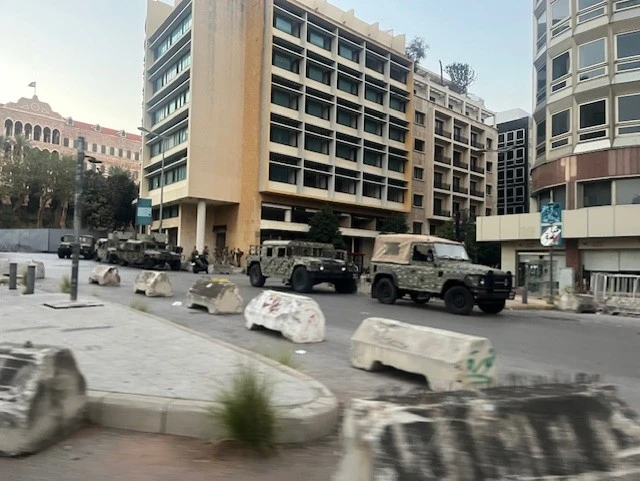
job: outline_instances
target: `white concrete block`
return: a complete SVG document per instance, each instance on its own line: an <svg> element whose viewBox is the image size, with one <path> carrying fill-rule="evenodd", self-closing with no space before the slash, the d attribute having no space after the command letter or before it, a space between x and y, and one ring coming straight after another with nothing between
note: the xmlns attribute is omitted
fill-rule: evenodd
<svg viewBox="0 0 640 481"><path fill-rule="evenodd" d="M364 320L351 338L351 360L354 367L367 370L373 370L380 364L393 367L397 369L426 376L431 390L443 391L484 387L491 384L497 377L496 353L489 339L449 331L414 325L388 319L371 317Z"/></svg>
<svg viewBox="0 0 640 481"><path fill-rule="evenodd" d="M225 278L204 277L197 280L195 284L190 288L187 294L187 307L202 306L207 308L210 314L238 314L242 313L243 305L243 300L240 295L238 287L232 282Z"/></svg>
<svg viewBox="0 0 640 481"><path fill-rule="evenodd" d="M255 326L262 326L269 329L281 332L284 337L295 343L304 343L323 342L325 335L325 318L318 304L312 298L293 294L266 290L250 301L245 310L246 327L251 330Z"/></svg>
<svg viewBox="0 0 640 481"><path fill-rule="evenodd" d="M36 279L45 279L45 270L43 262L39 261L32 260L32 261L18 263L17 268L18 277L26 276L27 272L27 267L31 265L36 265L35 276Z"/></svg>
<svg viewBox="0 0 640 481"><path fill-rule="evenodd" d="M593 313L597 312L597 305L593 297L593 296L581 294L565 293L560 298L557 305L559 310L572 312L583 313L589 312Z"/></svg>
<svg viewBox="0 0 640 481"><path fill-rule="evenodd" d="M97 284L101 286L120 286L121 281L117 267L110 265L97 265L92 271L89 277L89 282L93 284Z"/></svg>
<svg viewBox="0 0 640 481"><path fill-rule="evenodd" d="M135 279L133 289L134 293L143 293L148 297L172 297L173 295L171 283L168 276L165 272L151 271L142 271Z"/></svg>

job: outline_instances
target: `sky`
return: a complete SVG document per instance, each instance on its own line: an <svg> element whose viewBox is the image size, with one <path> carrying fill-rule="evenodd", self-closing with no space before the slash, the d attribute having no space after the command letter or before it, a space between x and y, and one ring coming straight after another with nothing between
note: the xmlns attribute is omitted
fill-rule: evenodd
<svg viewBox="0 0 640 481"><path fill-rule="evenodd" d="M0 31L0 56L3 60L0 72L0 103L6 103L33 95L33 89L27 86L31 82L37 82L37 95L62 116L117 129L135 132L141 118L144 32L146 0L0 0L2 8L2 27ZM379 22L381 28L406 35L408 41L417 36L425 38L430 48L422 65L433 71L439 72L439 60L445 65L455 61L468 63L475 69L478 79L469 91L485 99L487 109L498 111L520 108L531 113L532 95L532 1L524 0L329 0L343 10L354 9L357 17L370 23Z"/></svg>

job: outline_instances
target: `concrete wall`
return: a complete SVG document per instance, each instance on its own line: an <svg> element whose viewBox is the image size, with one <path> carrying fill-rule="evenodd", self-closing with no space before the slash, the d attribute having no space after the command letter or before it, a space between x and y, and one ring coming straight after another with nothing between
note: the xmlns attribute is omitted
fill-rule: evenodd
<svg viewBox="0 0 640 481"><path fill-rule="evenodd" d="M0 251L9 252L23 251L26 252L56 252L59 244L61 236L74 233L72 229L0 229ZM97 231L81 230L81 235L92 235L97 238L102 237L106 237L107 233L102 231Z"/></svg>

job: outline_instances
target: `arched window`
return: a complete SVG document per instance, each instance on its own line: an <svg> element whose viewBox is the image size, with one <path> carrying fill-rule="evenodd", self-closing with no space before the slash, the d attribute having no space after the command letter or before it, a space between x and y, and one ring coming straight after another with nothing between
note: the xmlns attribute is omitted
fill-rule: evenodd
<svg viewBox="0 0 640 481"><path fill-rule="evenodd" d="M23 125L20 121L16 121L14 127L14 135L21 135L23 132Z"/></svg>
<svg viewBox="0 0 640 481"><path fill-rule="evenodd" d="M56 150L52 150L51 154L57 157L59 157L59 152Z"/></svg>
<svg viewBox="0 0 640 481"><path fill-rule="evenodd" d="M33 140L36 141L41 141L42 135L42 130L41 126L37 125L35 125L33 129Z"/></svg>
<svg viewBox="0 0 640 481"><path fill-rule="evenodd" d="M51 143L51 130L49 127L45 127L43 130L43 141L46 143Z"/></svg>
<svg viewBox="0 0 640 481"><path fill-rule="evenodd" d="M52 133L52 143L56 145L60 145L60 133L58 129L54 129Z"/></svg>
<svg viewBox="0 0 640 481"><path fill-rule="evenodd" d="M6 119L4 126L5 128L5 137L12 137L13 135L13 123L10 119Z"/></svg>
<svg viewBox="0 0 640 481"><path fill-rule="evenodd" d="M27 140L29 140L32 138L33 134L33 130L31 124L27 123L24 127L24 135Z"/></svg>
<svg viewBox="0 0 640 481"><path fill-rule="evenodd" d="M49 150L45 148L46 149L42 149L42 152L45 153L50 153L50 152Z"/></svg>

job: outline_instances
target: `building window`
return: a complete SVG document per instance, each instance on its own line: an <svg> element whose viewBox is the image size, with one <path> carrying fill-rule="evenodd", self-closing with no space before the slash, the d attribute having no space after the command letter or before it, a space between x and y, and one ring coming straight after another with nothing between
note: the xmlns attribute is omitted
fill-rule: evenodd
<svg viewBox="0 0 640 481"><path fill-rule="evenodd" d="M175 78L183 71L190 66L191 62L191 54L192 53L188 52L181 57L172 64L163 72L161 76L156 79L154 85L154 93L169 83Z"/></svg>
<svg viewBox="0 0 640 481"><path fill-rule="evenodd" d="M129 150L127 150L126 155L127 159L131 159L132 157L132 152Z"/></svg>
<svg viewBox="0 0 640 481"><path fill-rule="evenodd" d="M606 100L603 99L598 101L579 105L580 113L580 129L584 129L592 127L601 126L607 123L606 116Z"/></svg>
<svg viewBox="0 0 640 481"><path fill-rule="evenodd" d="M358 121L358 115L349 111L339 108L337 110L337 123L343 125L354 128L357 128Z"/></svg>
<svg viewBox="0 0 640 481"><path fill-rule="evenodd" d="M578 0L578 10L581 11L589 8L598 4L604 3L605 0Z"/></svg>
<svg viewBox="0 0 640 481"><path fill-rule="evenodd" d="M618 108L617 115L617 122L636 122L640 121L640 94L632 94L634 95L618 96L617 101Z"/></svg>
<svg viewBox="0 0 640 481"><path fill-rule="evenodd" d="M134 159L135 161L139 161L139 152L136 152L134 155Z"/></svg>
<svg viewBox="0 0 640 481"><path fill-rule="evenodd" d="M343 76L339 76L337 86L338 89L349 93L357 96L359 92L359 85L358 83L347 78Z"/></svg>
<svg viewBox="0 0 640 481"><path fill-rule="evenodd" d="M328 184L329 176L324 173L313 171L305 170L304 175L304 186L317 189L328 190Z"/></svg>
<svg viewBox="0 0 640 481"><path fill-rule="evenodd" d="M110 147L109 150L109 155L114 156L115 154L115 149L114 147Z"/></svg>
<svg viewBox="0 0 640 481"><path fill-rule="evenodd" d="M367 68L371 69L379 73L384 73L384 69L385 61L372 54L367 53L365 60L365 64Z"/></svg>
<svg viewBox="0 0 640 481"><path fill-rule="evenodd" d="M274 27L284 32L296 37L300 37L300 24L287 17L280 15L276 14L274 17Z"/></svg>
<svg viewBox="0 0 640 481"><path fill-rule="evenodd" d="M366 150L364 152L363 163L367 165L378 167L382 167L382 158L383 154L378 152Z"/></svg>
<svg viewBox="0 0 640 481"><path fill-rule="evenodd" d="M363 191L362 195L366 197L381 199L382 197L382 186L378 184L366 182L363 182Z"/></svg>
<svg viewBox="0 0 640 481"><path fill-rule="evenodd" d="M277 105L296 110L298 109L298 95L292 93L288 91L277 89L273 89L271 93L271 102Z"/></svg>
<svg viewBox="0 0 640 481"><path fill-rule="evenodd" d="M582 183L583 197L583 207L607 206L611 204L612 197L611 196L611 181L602 181L600 182Z"/></svg>
<svg viewBox="0 0 640 481"><path fill-rule="evenodd" d="M493 163L491 162L487 162L486 165L486 170L487 172L491 172L492 171Z"/></svg>
<svg viewBox="0 0 640 481"><path fill-rule="evenodd" d="M100 153L102 154L106 154L106 147L105 145L101 145L100 149Z"/></svg>
<svg viewBox="0 0 640 481"><path fill-rule="evenodd" d="M578 50L579 56L579 69L584 69L607 62L606 61L606 42L605 38L603 38L584 44L580 45Z"/></svg>
<svg viewBox="0 0 640 481"><path fill-rule="evenodd" d="M486 195L492 195L492 186L490 185L486 185Z"/></svg>
<svg viewBox="0 0 640 481"><path fill-rule="evenodd" d="M425 141L418 139L414 139L414 150L421 152L424 152L425 148Z"/></svg>
<svg viewBox="0 0 640 481"><path fill-rule="evenodd" d="M490 208L486 208L485 211L485 215L487 216L491 216L492 214L492 209Z"/></svg>
<svg viewBox="0 0 640 481"><path fill-rule="evenodd" d="M619 205L640 204L640 178L630 178L628 179L624 179L616 180L616 204Z"/></svg>
<svg viewBox="0 0 640 481"><path fill-rule="evenodd" d="M490 150L493 148L493 139L489 138L486 139L487 149Z"/></svg>
<svg viewBox="0 0 640 481"><path fill-rule="evenodd" d="M403 173L405 169L405 159L391 156L389 156L388 163L388 170Z"/></svg>
<svg viewBox="0 0 640 481"><path fill-rule="evenodd" d="M412 233L415 234L419 235L422 234L423 230L423 223L419 222L413 222L412 225Z"/></svg>
<svg viewBox="0 0 640 481"><path fill-rule="evenodd" d="M280 163L270 162L269 167L269 180L271 181L289 184L297 185L297 177L298 173L297 166L297 162L295 167L293 164L289 165L288 163Z"/></svg>
<svg viewBox="0 0 640 481"><path fill-rule="evenodd" d="M167 51L173 45L189 31L191 27L192 21L192 17L190 13L177 27L173 29L169 35L154 49L155 59L157 59Z"/></svg>
<svg viewBox="0 0 640 481"><path fill-rule="evenodd" d="M406 110L406 101L397 97L391 96L389 102L389 106L390 108L401 112L405 112Z"/></svg>
<svg viewBox="0 0 640 481"><path fill-rule="evenodd" d="M297 140L298 136L296 131L292 131L282 127L276 126L272 126L270 132L270 140L273 142L296 147L297 145Z"/></svg>
<svg viewBox="0 0 640 481"><path fill-rule="evenodd" d="M538 48L539 50L543 44L544 46L544 40L547 34L547 12L545 9L540 15L537 19L537 36Z"/></svg>
<svg viewBox="0 0 640 481"><path fill-rule="evenodd" d="M152 113L152 124L156 125L155 124L161 121L188 103L190 99L190 90L185 90L174 97L161 107Z"/></svg>
<svg viewBox="0 0 640 481"><path fill-rule="evenodd" d="M536 145L538 145L545 142L546 140L546 120L542 120L536 124Z"/></svg>
<svg viewBox="0 0 640 481"><path fill-rule="evenodd" d="M274 66L276 66L295 73L299 73L299 59L289 55L282 53L278 51L274 51L272 61Z"/></svg>
<svg viewBox="0 0 640 481"><path fill-rule="evenodd" d="M324 104L313 100L308 99L306 100L305 111L307 114L321 118L325 120L329 120L330 116L330 107Z"/></svg>
<svg viewBox="0 0 640 481"><path fill-rule="evenodd" d="M380 136L382 135L382 124L376 121L372 120L368 118L365 118L364 125L364 129L366 132Z"/></svg>
<svg viewBox="0 0 640 481"><path fill-rule="evenodd" d="M357 159L357 154L358 148L347 144L337 143L335 151L335 155L340 158L355 162Z"/></svg>
<svg viewBox="0 0 640 481"><path fill-rule="evenodd" d="M329 141L325 139L318 137L307 135L305 138L305 149L311 151L324 154L329 154Z"/></svg>
<svg viewBox="0 0 640 481"><path fill-rule="evenodd" d="M417 111L415 113L415 123L419 125L424 125L425 123L425 114L421 112Z"/></svg>
<svg viewBox="0 0 640 481"><path fill-rule="evenodd" d="M92 146L91 151L94 152L98 152L98 148L97 144L93 143Z"/></svg>
<svg viewBox="0 0 640 481"><path fill-rule="evenodd" d="M356 180L348 177L336 176L335 179L335 191L338 192L355 195L356 193Z"/></svg>
<svg viewBox="0 0 640 481"><path fill-rule="evenodd" d="M310 43L326 50L331 50L331 38L325 35L323 35L313 29L309 29L307 36L307 41Z"/></svg>
<svg viewBox="0 0 640 481"><path fill-rule="evenodd" d="M570 55L569 51L568 51L556 57L552 61L552 81L557 80L569 74L570 70Z"/></svg>
<svg viewBox="0 0 640 481"><path fill-rule="evenodd" d="M552 27L559 23L563 23L570 15L571 10L569 0L556 0L551 6L551 23Z"/></svg>
<svg viewBox="0 0 640 481"><path fill-rule="evenodd" d="M640 56L640 30L636 31L619 34L616 37L616 59L619 60ZM640 68L640 65L636 65L630 68ZM618 70L628 70L629 68L619 68Z"/></svg>
<svg viewBox="0 0 640 481"><path fill-rule="evenodd" d="M552 137L554 137L565 134L570 132L570 108L552 115Z"/></svg>
<svg viewBox="0 0 640 481"><path fill-rule="evenodd" d="M368 87L365 87L365 99L379 104L383 104L384 100L384 94L380 91L376 89Z"/></svg>
<svg viewBox="0 0 640 481"><path fill-rule="evenodd" d="M404 189L397 188L389 186L387 192L387 200L393 202L400 203L404 203L404 199L405 193Z"/></svg>
<svg viewBox="0 0 640 481"><path fill-rule="evenodd" d="M391 126L389 128L389 138L396 141L401 142L405 142L405 131Z"/></svg>
<svg viewBox="0 0 640 481"><path fill-rule="evenodd" d="M66 138L66 136L63 140L63 146L65 147L69 147L70 143L69 138Z"/></svg>
<svg viewBox="0 0 640 481"><path fill-rule="evenodd" d="M348 45L343 42L339 42L338 49L338 55L345 58L357 63L359 62L359 50L357 47Z"/></svg>
<svg viewBox="0 0 640 481"><path fill-rule="evenodd" d="M420 167L414 167L413 170L413 178L417 180L423 180L424 176L424 169Z"/></svg>
<svg viewBox="0 0 640 481"><path fill-rule="evenodd" d="M413 206L416 207L422 208L423 206L424 197L423 195L415 194L413 196Z"/></svg>
<svg viewBox="0 0 640 481"><path fill-rule="evenodd" d="M312 64L307 67L307 77L313 80L329 85L331 82L331 71Z"/></svg>

